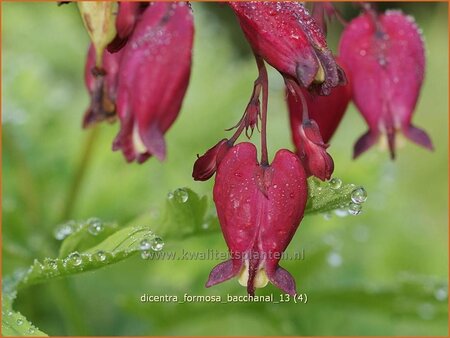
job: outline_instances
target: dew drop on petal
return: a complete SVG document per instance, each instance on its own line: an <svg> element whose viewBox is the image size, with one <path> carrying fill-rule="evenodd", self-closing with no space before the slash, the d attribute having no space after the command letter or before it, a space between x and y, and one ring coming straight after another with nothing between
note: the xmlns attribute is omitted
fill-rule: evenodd
<svg viewBox="0 0 450 338"><path fill-rule="evenodd" d="M20 326L23 324L23 320L20 318L19 317L16 321L16 323L19 327Z"/></svg>

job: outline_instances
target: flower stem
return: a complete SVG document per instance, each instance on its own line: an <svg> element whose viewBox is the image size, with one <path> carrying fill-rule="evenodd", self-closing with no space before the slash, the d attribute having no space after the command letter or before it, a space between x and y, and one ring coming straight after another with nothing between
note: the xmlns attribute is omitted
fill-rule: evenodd
<svg viewBox="0 0 450 338"><path fill-rule="evenodd" d="M261 165L265 166L269 165L268 159L267 140L267 119L268 97L268 77L267 70L264 63L263 59L255 54L255 57L259 72L258 82L262 85L262 97L261 120Z"/></svg>
<svg viewBox="0 0 450 338"><path fill-rule="evenodd" d="M66 200L63 211L60 218L60 221L64 221L70 218L79 195L80 190L92 156L95 143L101 129L97 126L94 126L89 132L85 142L82 149L79 163L75 171L74 177L69 188Z"/></svg>

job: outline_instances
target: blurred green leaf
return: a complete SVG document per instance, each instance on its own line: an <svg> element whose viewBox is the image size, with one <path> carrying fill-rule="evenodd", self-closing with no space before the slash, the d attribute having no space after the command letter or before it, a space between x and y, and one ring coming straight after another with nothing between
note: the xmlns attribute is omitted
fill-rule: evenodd
<svg viewBox="0 0 450 338"><path fill-rule="evenodd" d="M37 328L31 323L21 314L12 310L12 302L14 298L14 294L6 295L4 294L2 298L2 331L1 329L2 336L47 336L47 334L41 331Z"/></svg>

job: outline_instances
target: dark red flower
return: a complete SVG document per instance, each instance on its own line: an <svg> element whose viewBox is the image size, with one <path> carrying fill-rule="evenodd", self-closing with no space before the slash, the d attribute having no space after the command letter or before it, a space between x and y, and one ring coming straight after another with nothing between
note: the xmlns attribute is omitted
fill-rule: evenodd
<svg viewBox="0 0 450 338"><path fill-rule="evenodd" d="M305 89L301 89L310 118L316 122L318 126L324 143L328 143L339 125L351 99L351 85L349 83L333 88L330 94L325 96L319 96L309 92ZM290 116L290 121L293 140L299 150L301 142L300 134L300 127L304 118L303 103L294 94L287 90L287 99ZM349 80L348 75L346 80Z"/></svg>
<svg viewBox="0 0 450 338"><path fill-rule="evenodd" d="M411 17L405 15L398 11L390 11L379 15L373 12L369 11L351 21L342 34L339 48L341 60L345 63L352 79L353 100L369 126L369 131L358 140L354 148L354 158L358 157L377 142L381 134L387 134L391 158L395 158L395 133L400 130L405 136L414 142L428 149L433 149L431 140L424 131L413 126L411 120L418 99L424 76L425 66L425 56L423 40L417 26Z"/></svg>
<svg viewBox="0 0 450 338"><path fill-rule="evenodd" d="M215 146L206 151L204 155L198 157L198 158L194 164L192 176L197 181L206 181L216 173L217 168L231 146L228 142L228 139L224 139L219 141Z"/></svg>
<svg viewBox="0 0 450 338"><path fill-rule="evenodd" d="M91 102L89 107L85 113L83 121L84 129L94 123L106 120L114 121L116 114L115 105L117 89L117 81L120 61L122 53L111 54L106 49L103 54L102 63L102 68L100 69L95 66L96 55L94 46L91 43L88 52L85 69L85 83L89 93Z"/></svg>
<svg viewBox="0 0 450 338"><path fill-rule="evenodd" d="M191 54L194 31L191 7L186 3L156 2L145 10L135 28L132 35L123 50L123 59L120 67L117 103L117 110L121 123L121 129L114 142L113 149L117 150L121 149L128 161L137 160L140 164L150 156L154 155L161 160L165 159L166 149L163 135L170 127L178 116L189 81L191 65Z"/></svg>
<svg viewBox="0 0 450 338"><path fill-rule="evenodd" d="M148 3L138 2L119 2L118 5L117 17L116 18L115 25L117 33L115 38L108 46L108 50L112 53L116 52L124 47L129 37L132 33L137 22L140 16L145 9Z"/></svg>
<svg viewBox="0 0 450 338"><path fill-rule="evenodd" d="M260 165L257 160L256 147L250 143L240 143L229 150L221 162L216 175L214 190L214 199L223 234L231 255L231 259L216 266L211 272L206 286L209 287L239 275L240 283L246 286L249 294L254 294L255 287L263 287L269 281L282 290L292 295L296 293L295 282L292 276L278 264L282 254L290 242L303 216L307 198L307 185L306 176L301 163L296 155L287 150L282 149L277 152L271 165Z"/></svg>
<svg viewBox="0 0 450 338"><path fill-rule="evenodd" d="M257 1L247 2L236 2L228 2L238 18L243 31L255 54L261 57L285 76L295 79L298 83L305 87L317 87L319 93L327 94L331 88L342 82L345 76L336 63L327 45L323 32L302 4L298 2L262 2Z"/></svg>

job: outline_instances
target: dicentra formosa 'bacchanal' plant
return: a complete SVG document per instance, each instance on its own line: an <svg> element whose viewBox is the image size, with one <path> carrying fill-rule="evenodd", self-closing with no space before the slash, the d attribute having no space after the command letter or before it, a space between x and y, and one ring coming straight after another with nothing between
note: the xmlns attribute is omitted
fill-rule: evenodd
<svg viewBox="0 0 450 338"><path fill-rule="evenodd" d="M419 95L425 71L424 45L418 28L411 18L397 11L380 13L366 3L359 4L363 14L347 24L332 3L313 3L311 15L303 3L295 2L255 2L229 2L228 6L233 12L254 54L258 72L248 104L231 137L222 139L195 161L192 175L195 180L205 181L216 174L213 196L223 234L232 259L221 263L212 270L206 285L211 286L237 276L250 295L269 282L290 294L296 294L295 282L292 276L278 264L282 254L289 244L303 216L308 197L307 177L313 176L323 181L331 178L335 163L327 151L328 143L339 125L350 101L354 102L369 126L369 130L355 145L355 158L374 144L382 134L386 134L392 159L395 154L395 132L400 129L407 138L431 150L432 144L426 133L410 124ZM193 14L188 2L85 3L81 2L79 7L92 41L86 64L86 85L91 97L91 104L85 115L83 125L87 127L102 120L113 120L117 115L122 126L113 144L113 150L122 150L127 161L143 162L153 155L162 161L166 156L164 135L177 118L189 83L194 33ZM285 81L292 134L296 153L281 148L270 163L267 148L268 80L266 63L277 69ZM337 17L345 26L340 43L338 60L326 44L326 22ZM260 161L254 144L246 142L236 144L243 131L250 139L256 126L261 134Z"/></svg>

